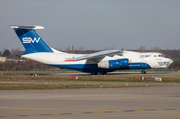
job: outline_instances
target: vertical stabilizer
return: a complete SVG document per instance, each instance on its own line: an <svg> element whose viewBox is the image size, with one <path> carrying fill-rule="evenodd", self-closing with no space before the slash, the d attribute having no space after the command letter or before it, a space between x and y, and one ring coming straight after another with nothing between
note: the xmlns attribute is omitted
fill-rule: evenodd
<svg viewBox="0 0 180 119"><path fill-rule="evenodd" d="M25 53L23 54L27 54L41 52L53 52L53 51L43 39L37 34L36 29L44 29L44 27L40 26L23 26L9 25L12 29L13 27L15 32L19 38L25 49Z"/></svg>

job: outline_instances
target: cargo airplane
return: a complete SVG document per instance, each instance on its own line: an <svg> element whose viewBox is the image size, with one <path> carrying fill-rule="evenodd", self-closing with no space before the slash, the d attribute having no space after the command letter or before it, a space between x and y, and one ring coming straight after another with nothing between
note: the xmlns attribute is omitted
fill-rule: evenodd
<svg viewBox="0 0 180 119"><path fill-rule="evenodd" d="M44 29L44 27L40 26L25 26L11 25L7 25L14 29L15 32L19 38L25 49L25 53L21 57L26 58L39 62L49 65L61 68L62 69L69 69L90 73L93 75L95 75L99 73L102 74L106 74L107 72L111 72L117 70L141 69L142 69L141 73L144 74L146 73L145 69L158 68L166 68L172 64L173 62L171 59L160 53L154 52L142 52L144 53L138 52L127 51L115 50L107 50L93 53L89 54L74 54L62 52L50 47L37 33L36 30L39 29Z"/></svg>

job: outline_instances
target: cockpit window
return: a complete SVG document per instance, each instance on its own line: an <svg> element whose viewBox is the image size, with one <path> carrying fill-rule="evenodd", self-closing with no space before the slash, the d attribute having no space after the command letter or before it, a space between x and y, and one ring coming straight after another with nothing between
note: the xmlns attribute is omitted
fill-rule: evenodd
<svg viewBox="0 0 180 119"><path fill-rule="evenodd" d="M158 57L160 57L169 58L167 56L160 54L162 55L158 55Z"/></svg>
<svg viewBox="0 0 180 119"><path fill-rule="evenodd" d="M165 58L170 58L168 57L164 55Z"/></svg>
<svg viewBox="0 0 180 119"><path fill-rule="evenodd" d="M158 55L158 57L161 57L161 55Z"/></svg>

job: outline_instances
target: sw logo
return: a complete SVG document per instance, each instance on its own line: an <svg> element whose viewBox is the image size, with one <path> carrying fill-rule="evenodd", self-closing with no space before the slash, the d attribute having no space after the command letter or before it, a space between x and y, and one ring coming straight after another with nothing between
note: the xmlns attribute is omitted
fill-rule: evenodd
<svg viewBox="0 0 180 119"><path fill-rule="evenodd" d="M40 39L40 37L37 39L35 36L33 40L31 37L25 37L22 39L23 43L34 43L36 40L36 43L38 43Z"/></svg>

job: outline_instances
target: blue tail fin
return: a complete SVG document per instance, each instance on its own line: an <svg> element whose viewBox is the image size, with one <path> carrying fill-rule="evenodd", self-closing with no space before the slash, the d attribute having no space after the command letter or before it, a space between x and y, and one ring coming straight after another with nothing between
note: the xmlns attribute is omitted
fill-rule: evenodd
<svg viewBox="0 0 180 119"><path fill-rule="evenodd" d="M35 29L42 29L45 27L35 26L22 26L8 25L13 28L14 28L15 33L16 33L19 38L25 49L25 53L23 54L27 54L41 52L53 52L52 50L45 42L37 33Z"/></svg>

